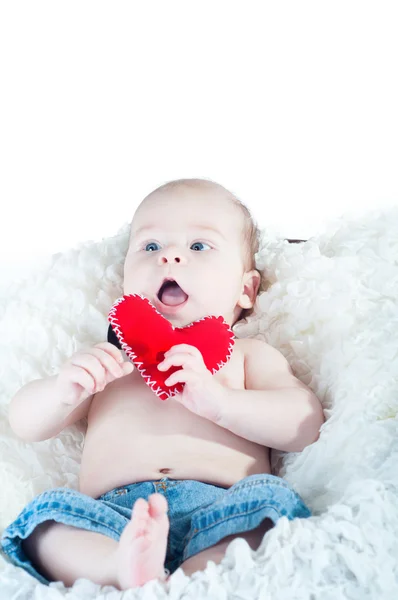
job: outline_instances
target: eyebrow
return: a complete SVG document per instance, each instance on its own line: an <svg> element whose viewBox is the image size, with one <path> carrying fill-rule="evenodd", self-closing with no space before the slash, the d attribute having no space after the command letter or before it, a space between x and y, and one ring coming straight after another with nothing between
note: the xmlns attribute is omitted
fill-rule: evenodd
<svg viewBox="0 0 398 600"><path fill-rule="evenodd" d="M211 231L211 232L216 234L223 238L225 240L226 240L225 236L218 230L210 226L198 225L196 225L191 227L191 229L201 229L207 231ZM149 231L159 230L159 228L154 226L150 226L152 227L143 227L139 229L135 232L133 233L133 237L135 237L144 232Z"/></svg>

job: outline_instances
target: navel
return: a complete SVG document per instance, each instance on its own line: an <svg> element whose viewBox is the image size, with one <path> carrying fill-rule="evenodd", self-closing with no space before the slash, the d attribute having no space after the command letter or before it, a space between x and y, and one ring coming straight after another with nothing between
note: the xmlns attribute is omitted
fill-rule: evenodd
<svg viewBox="0 0 398 600"><path fill-rule="evenodd" d="M169 468L162 468L161 470L160 468L160 473L167 474L171 472L173 470Z"/></svg>

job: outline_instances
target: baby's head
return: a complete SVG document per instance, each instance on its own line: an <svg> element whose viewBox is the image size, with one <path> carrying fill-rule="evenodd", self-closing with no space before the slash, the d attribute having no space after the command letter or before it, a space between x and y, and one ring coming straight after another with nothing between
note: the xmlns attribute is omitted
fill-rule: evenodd
<svg viewBox="0 0 398 600"><path fill-rule="evenodd" d="M248 210L233 194L217 183L203 179L183 179L167 183L149 194L139 205L132 220L129 247L124 266L124 294L138 293L146 296L163 316L175 326L181 327L208 315L222 316L230 326L251 313L258 293L264 289L264 283L260 274L255 268L254 254L258 251L259 231ZM172 279L178 284L164 284L164 279Z"/></svg>

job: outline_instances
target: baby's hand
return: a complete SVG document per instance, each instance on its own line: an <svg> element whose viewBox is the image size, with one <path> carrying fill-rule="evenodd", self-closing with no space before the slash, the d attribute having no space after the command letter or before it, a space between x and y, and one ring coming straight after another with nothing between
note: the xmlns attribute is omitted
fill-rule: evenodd
<svg viewBox="0 0 398 600"><path fill-rule="evenodd" d="M165 353L165 359L158 366L159 370L164 371L168 369L172 366L181 366L181 369L171 374L165 383L170 386L180 382L185 383L184 388L181 394L177 394L174 398L190 410L195 413L216 423L224 407L226 398L226 388L219 383L205 365L203 359L201 352L194 346L186 344L177 344Z"/></svg>
<svg viewBox="0 0 398 600"><path fill-rule="evenodd" d="M130 362L123 362L123 356L120 350L112 344L108 342L97 343L94 347L81 350L75 353L62 367L59 373L56 383L56 389L59 390L59 395L65 404L77 406L92 394L103 390L107 384L114 380L131 373L134 369L134 365Z"/></svg>

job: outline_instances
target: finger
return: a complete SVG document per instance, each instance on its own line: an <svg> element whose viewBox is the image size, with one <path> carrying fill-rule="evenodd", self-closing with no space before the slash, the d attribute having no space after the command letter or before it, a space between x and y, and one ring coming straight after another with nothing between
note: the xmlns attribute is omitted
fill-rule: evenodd
<svg viewBox="0 0 398 600"><path fill-rule="evenodd" d="M86 370L82 367L72 364L68 364L65 368L68 372L68 377L71 382L80 385L84 389L90 392L95 391L95 381L92 375Z"/></svg>
<svg viewBox="0 0 398 600"><path fill-rule="evenodd" d="M172 366L181 366L184 368L189 368L196 369L202 364L198 362L197 358L191 355L183 354L176 354L166 359L161 363L158 364L158 369L162 371L166 371Z"/></svg>
<svg viewBox="0 0 398 600"><path fill-rule="evenodd" d="M124 358L122 352L116 347L112 344L108 342L101 342L93 346L103 350L112 356L118 363L122 363L124 362Z"/></svg>
<svg viewBox="0 0 398 600"><path fill-rule="evenodd" d="M180 369L182 370L177 371L171 375L165 382L166 385L171 386L180 383L193 384L199 381L199 377L198 374L192 371L188 370Z"/></svg>
<svg viewBox="0 0 398 600"><path fill-rule="evenodd" d="M172 355L177 352L179 353L182 352L187 353L191 355L201 357L202 359L202 355L200 351L194 346L187 344L178 344L174 346L172 346L165 354L165 358L167 355L167 357Z"/></svg>
<svg viewBox="0 0 398 600"><path fill-rule="evenodd" d="M135 365L131 362L130 361L128 362L123 363L122 368L125 375L131 373L132 373L135 368Z"/></svg>
<svg viewBox="0 0 398 600"><path fill-rule="evenodd" d="M94 383L94 389L101 386L106 384L106 370L97 357L90 353L77 353L76 355L72 356L69 363L73 366L81 367L89 373L93 379Z"/></svg>
<svg viewBox="0 0 398 600"><path fill-rule="evenodd" d="M97 347L93 347L88 351L92 354L97 358L103 366L112 376L116 378L121 377L124 373L122 367L113 356L108 353L104 350Z"/></svg>

